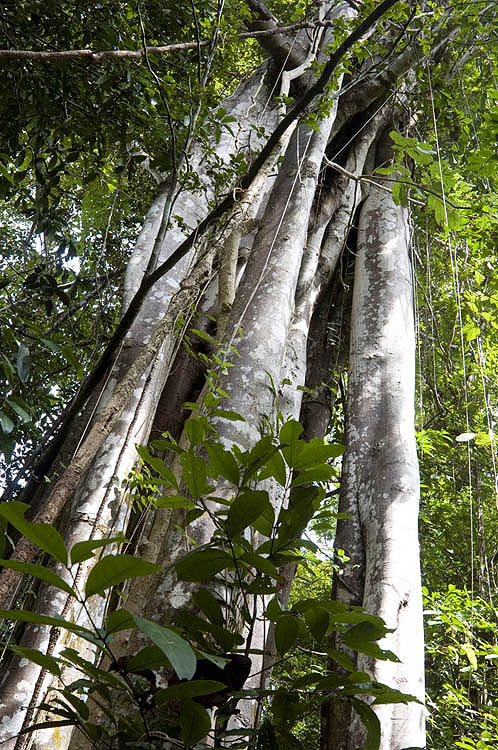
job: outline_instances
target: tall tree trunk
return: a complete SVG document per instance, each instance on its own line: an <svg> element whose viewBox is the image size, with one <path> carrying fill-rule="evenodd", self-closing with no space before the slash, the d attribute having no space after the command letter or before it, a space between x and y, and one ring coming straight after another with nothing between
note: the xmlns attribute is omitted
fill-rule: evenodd
<svg viewBox="0 0 498 750"><path fill-rule="evenodd" d="M349 604L364 606L367 611L380 615L394 631L379 643L399 656L399 663L357 657L357 670L371 673L374 679L415 696L423 702L424 692L422 609L418 536L419 477L414 430L414 395L415 351L413 307L413 279L409 253L407 212L393 203L391 195L381 187L371 188L360 213L352 314L347 413L346 454L343 469L339 510L348 516L338 524L336 547L344 550L351 560L335 583L336 598ZM407 705L399 704L382 705L375 709L381 723L381 750L400 750L406 747L421 747L425 744L423 704L414 702ZM350 706L338 703L327 712L324 745L325 750L353 750L364 742L364 728L357 719L352 721Z"/></svg>

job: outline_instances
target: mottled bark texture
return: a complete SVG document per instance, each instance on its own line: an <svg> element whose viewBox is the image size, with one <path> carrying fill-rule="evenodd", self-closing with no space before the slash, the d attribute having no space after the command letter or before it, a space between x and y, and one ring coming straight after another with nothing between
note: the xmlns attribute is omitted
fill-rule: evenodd
<svg viewBox="0 0 498 750"><path fill-rule="evenodd" d="M413 284L406 210L394 204L391 195L379 187L371 187L360 214L352 312L347 409L346 454L342 472L340 510L348 516L339 522L335 544L352 559L336 582L335 591L338 599L349 604L364 606L367 611L379 614L394 631L381 642L382 647L392 650L401 662L377 661L359 655L357 661L357 671L366 671L377 680L424 700L423 637L418 536L419 477L414 430L415 349L413 307ZM376 707L382 730L381 750L400 750L406 747L422 747L425 741L423 705L414 702L407 705L399 704ZM327 750L354 750L365 741L363 728L346 703L333 706L326 714L326 727L323 747Z"/></svg>
<svg viewBox="0 0 498 750"><path fill-rule="evenodd" d="M363 604L398 629L388 641L402 665L360 664L379 679L422 697L422 653L417 531L417 469L413 439L413 334L411 274L407 248L406 212L394 205L389 193L370 186L365 200L363 176L372 172L378 135L394 121L394 100L388 96L394 84L420 58L416 38L398 54L396 46L380 64L349 62L347 80L339 70L314 126L293 120L272 97L282 88L312 109L326 82L325 72L316 80L305 64L316 56L330 73L351 45L334 46L334 28L329 26L302 32L296 41L280 33L267 38L267 50L274 58L264 64L222 105L236 120L213 147L221 163L242 152L249 160L264 144L273 143L272 155L223 221L225 233L214 227L210 253L201 238L192 252L154 285L129 331L102 393L93 396L99 407L76 456L66 458L74 485L57 506L39 502L47 520L58 519L68 543L127 530L128 510L122 484L136 461L135 445L167 429L178 436L183 426L182 401L196 399L203 386L202 368L189 362L173 329L179 312L198 315L196 327L210 326L205 313L219 315L217 334L238 348L240 359L219 384L230 394L229 408L242 414L247 422L220 421L218 428L223 442L247 448L260 436L260 423L272 418L276 404L268 372L279 390L279 406L285 417L302 418L308 436L324 435L328 431L332 400L327 396L345 362L345 339L349 333L350 281L345 270L356 255L350 363L347 443L342 502L352 518L339 529L338 542L358 567L345 570L338 592L341 600ZM15 658L4 664L0 694L0 740L6 750L23 750L26 740L15 735L33 717L50 681L37 666ZM182 515L164 510L143 522L138 552L166 566L189 546L189 539L209 540L212 528L199 518L184 536L177 527ZM169 568L146 585L130 589L128 605L137 612L168 624L189 604L191 588L177 581ZM160 230L168 189L165 185L151 208L126 273L124 309L129 305L144 276ZM423 744L423 709L415 705L382 708L383 750ZM201 191L182 190L173 212L192 228L205 218L215 196L205 155L195 146L188 162L201 179ZM334 723L332 706L323 747L351 750L359 745L355 726L345 714ZM71 737L69 727L34 734L33 749L67 748L88 750L88 743ZM56 654L69 640L43 628L25 628L22 644ZM85 620L80 612L72 612L65 597L43 588L38 599L39 612ZM135 367L134 382L106 434L96 427L121 387L130 365ZM319 19L355 19L354 3L321 1L314 4ZM159 266L185 241L182 228L173 225L160 244ZM250 0L256 25L277 23L259 0ZM272 639L263 626L253 633L252 647L264 651ZM102 620L104 603L99 598L90 614L97 626ZM91 659L89 647L71 635L69 644ZM242 707L241 723L254 722L251 705ZM256 659L250 684L264 683ZM150 360L139 370L137 362L154 343ZM5 598L17 598L11 582L4 587ZM221 293L216 279L207 279L221 265ZM121 638L121 653L138 646ZM355 38L374 31L374 24L364 25ZM88 570L83 563L77 575L82 586ZM376 6L380 16L393 1ZM282 122L289 126L272 141ZM77 465L85 449L88 463ZM301 404L304 384L310 389ZM346 246L353 252L344 260Z"/></svg>

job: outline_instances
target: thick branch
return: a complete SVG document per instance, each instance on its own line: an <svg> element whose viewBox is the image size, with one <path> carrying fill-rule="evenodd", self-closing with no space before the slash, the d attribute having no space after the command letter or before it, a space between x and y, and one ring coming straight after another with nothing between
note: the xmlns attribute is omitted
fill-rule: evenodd
<svg viewBox="0 0 498 750"><path fill-rule="evenodd" d="M35 50L0 49L0 59L23 60L30 60L46 62L57 61L61 62L84 59L96 63L111 59L116 60L143 59L151 55L162 55L169 54L179 51L194 50L200 48L207 47L211 44L211 40L200 40L200 41L177 43L158 46L149 46L136 50L101 50L97 51L90 49L56 50L43 51ZM267 28L260 28L238 34L239 39L271 37L305 29L313 29L332 26L334 22L325 20L324 21L302 22L285 26L273 25Z"/></svg>

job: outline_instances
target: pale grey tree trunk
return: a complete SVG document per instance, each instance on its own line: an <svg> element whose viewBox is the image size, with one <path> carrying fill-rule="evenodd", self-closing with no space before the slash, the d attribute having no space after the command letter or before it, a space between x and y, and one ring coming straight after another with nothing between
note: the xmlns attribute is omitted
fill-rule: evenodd
<svg viewBox="0 0 498 750"><path fill-rule="evenodd" d="M352 559L335 585L338 598L348 604L361 605L369 612L380 615L394 631L379 643L399 656L400 663L357 657L357 670L371 673L374 679L417 697L422 703L382 705L375 709L381 723L381 750L401 750L406 747L424 747L424 700L423 637L418 532L419 478L414 431L414 398L415 354L413 305L413 280L409 252L407 211L394 204L391 195L381 187L372 187L360 213L352 314L346 437L347 451L343 467L340 508L349 518L340 521L335 544ZM343 704L331 708L328 723L326 749L355 750L364 740L364 730L358 719L352 719L349 707Z"/></svg>

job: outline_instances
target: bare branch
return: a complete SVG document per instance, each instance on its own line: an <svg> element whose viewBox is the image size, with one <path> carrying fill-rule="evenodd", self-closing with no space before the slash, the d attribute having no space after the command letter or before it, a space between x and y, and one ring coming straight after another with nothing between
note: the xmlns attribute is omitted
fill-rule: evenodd
<svg viewBox="0 0 498 750"><path fill-rule="evenodd" d="M162 46L147 46L137 50L101 50L97 51L90 49L58 50L42 51L32 50L0 49L0 59L23 60L30 60L47 62L56 61L62 62L85 59L91 62L98 63L108 59L119 60L140 60L152 55L165 55L180 51L196 50L200 48L207 47L211 44L211 40L201 40L193 42L176 43ZM286 26L276 26L269 28L243 32L237 35L238 39L257 38L263 38L304 29L314 29L322 27L332 27L333 21L326 21L302 22Z"/></svg>

